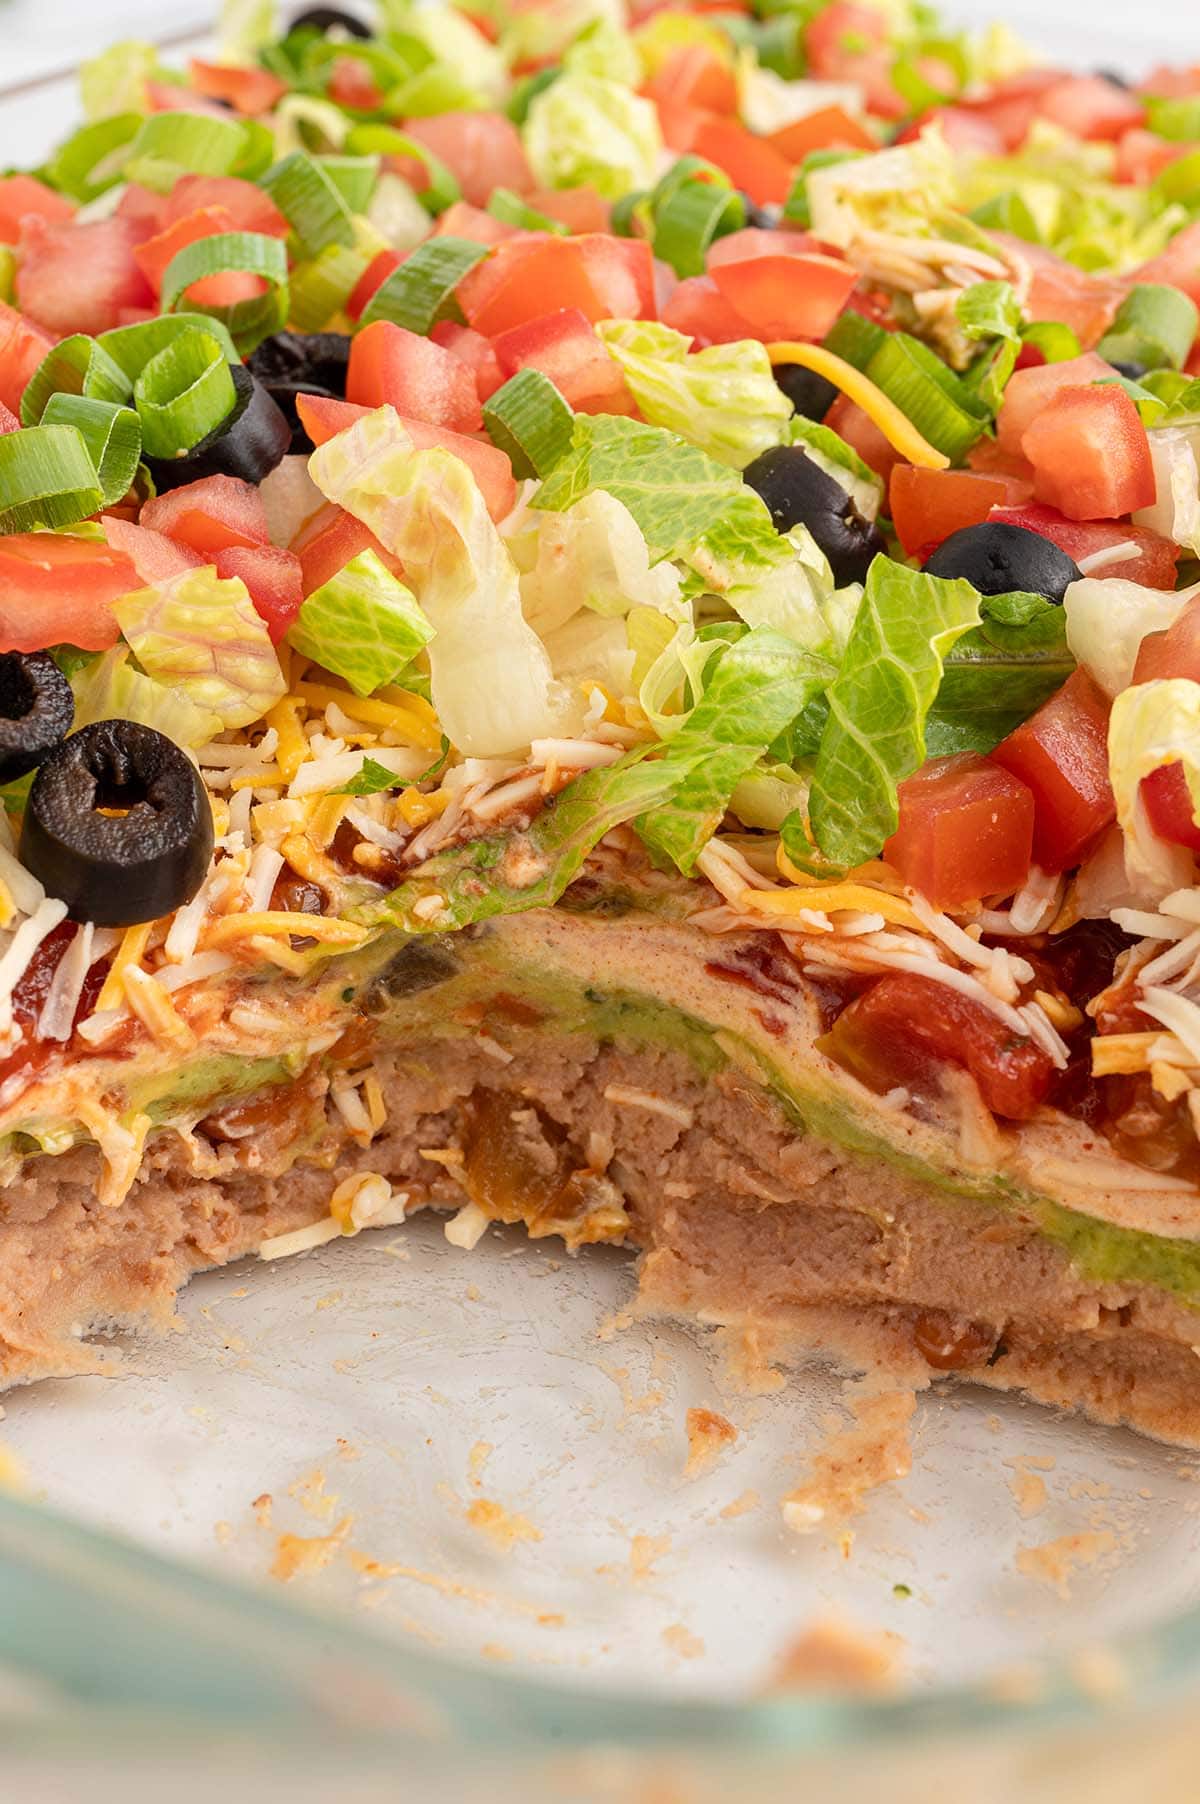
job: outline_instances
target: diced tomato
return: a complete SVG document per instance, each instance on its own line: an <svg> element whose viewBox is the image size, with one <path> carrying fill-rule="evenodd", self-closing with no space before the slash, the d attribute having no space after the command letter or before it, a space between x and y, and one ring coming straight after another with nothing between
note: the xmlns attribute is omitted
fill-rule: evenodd
<svg viewBox="0 0 1200 1804"><path fill-rule="evenodd" d="M496 187L506 187L524 196L535 184L517 127L503 113L483 111L449 111L438 115L407 120L403 130L440 158L457 178L464 200L483 208Z"/></svg>
<svg viewBox="0 0 1200 1804"><path fill-rule="evenodd" d="M888 119L901 119L909 109L890 81L890 70L893 54L888 44L888 25L883 11L855 0L837 0L824 8L805 26L805 43L811 75L830 82L856 82L863 87L870 111Z"/></svg>
<svg viewBox="0 0 1200 1804"><path fill-rule="evenodd" d="M489 338L559 308L576 307L592 322L608 318L652 318L656 315L653 256L647 242L592 233L566 238L529 234L498 246L491 256L468 271L455 293L469 324Z"/></svg>
<svg viewBox="0 0 1200 1804"><path fill-rule="evenodd" d="M240 114L251 116L269 111L288 90L286 82L264 69L251 65L216 64L193 58L189 61L191 82L196 92L209 98L227 102Z"/></svg>
<svg viewBox="0 0 1200 1804"><path fill-rule="evenodd" d="M79 223L73 221L55 224L27 216L22 225L16 284L17 305L34 321L59 337L77 332L94 335L117 326L122 308L152 306L154 295L134 258L133 249L141 234L134 222L118 217Z"/></svg>
<svg viewBox="0 0 1200 1804"><path fill-rule="evenodd" d="M1200 64L1182 66L1173 65L1157 65L1139 84L1139 92L1167 98L1184 98L1200 92Z"/></svg>
<svg viewBox="0 0 1200 1804"><path fill-rule="evenodd" d="M643 89L646 95L657 102L703 108L719 114L736 115L739 103L736 79L731 66L705 44L693 44L674 51L667 56Z"/></svg>
<svg viewBox="0 0 1200 1804"><path fill-rule="evenodd" d="M999 231L990 234L999 244L1019 255L1033 269L1033 279L1025 311L1030 320L1063 322L1074 331L1084 351L1092 347L1109 328L1114 314L1132 280L1171 280L1163 276L1115 276L1086 272L1056 256L1053 252Z"/></svg>
<svg viewBox="0 0 1200 1804"><path fill-rule="evenodd" d="M1031 495L1033 486L1033 471L1027 460L1018 451L1010 452L1001 447L996 439L983 436L971 447L966 456L968 467L974 472L985 475L1001 476L1023 484Z"/></svg>
<svg viewBox="0 0 1200 1804"><path fill-rule="evenodd" d="M505 380L492 343L472 328L448 320L436 323L429 336L433 341L452 353L471 369L481 403L487 400Z"/></svg>
<svg viewBox="0 0 1200 1804"><path fill-rule="evenodd" d="M153 113L172 111L184 111L224 119L228 119L228 110L219 103L199 95L190 87L181 82L148 80L144 84L146 109Z"/></svg>
<svg viewBox="0 0 1200 1804"><path fill-rule="evenodd" d="M5 435L14 431L20 430L20 421L16 413L12 412L0 401L0 435Z"/></svg>
<svg viewBox="0 0 1200 1804"><path fill-rule="evenodd" d="M1116 373L1102 357L1090 352L1076 358L1014 372L1007 385L996 422L996 441L1003 452L1012 455L1023 455L1022 442L1025 433L1035 418L1060 390L1103 380L1111 381Z"/></svg>
<svg viewBox="0 0 1200 1804"><path fill-rule="evenodd" d="M377 320L359 331L352 342L346 384L346 400L369 407L391 404L400 413L460 432L476 431L482 427L482 416L473 373L460 359L433 342L388 320Z"/></svg>
<svg viewBox="0 0 1200 1804"><path fill-rule="evenodd" d="M975 1081L984 1105L997 1115L1018 1120L1029 1118L1048 1092L1054 1070L1048 1055L1031 1039L1018 1035L987 1006L934 979L901 972L881 978L846 1007L819 1046L875 1090L936 1080L938 1065L949 1064L965 1068Z"/></svg>
<svg viewBox="0 0 1200 1804"><path fill-rule="evenodd" d="M502 519L516 504L516 486L508 456L491 444L411 418L400 416L400 422L412 439L417 449L440 448L453 452L469 466L494 520ZM300 420L314 445L322 444L351 425L371 409L323 396L297 395L297 408Z"/></svg>
<svg viewBox="0 0 1200 1804"><path fill-rule="evenodd" d="M978 754L966 753L932 759L899 785L899 827L884 846L883 856L907 883L920 890L936 908L947 908L985 897L1009 895L1024 883L1030 867L1034 820L1034 797L1024 781Z"/></svg>
<svg viewBox="0 0 1200 1804"><path fill-rule="evenodd" d="M15 309L0 301L0 402L14 413L19 413L20 400L26 386L49 350L53 347L54 339Z"/></svg>
<svg viewBox="0 0 1200 1804"><path fill-rule="evenodd" d="M201 554L167 536L162 532L113 514L103 514L100 519L108 544L116 551L124 553L135 567L140 584L147 585L170 579L188 569L201 566L205 561Z"/></svg>
<svg viewBox="0 0 1200 1804"><path fill-rule="evenodd" d="M792 184L793 164L765 139L759 138L735 120L713 115L705 119L694 136L692 150L713 163L727 175L734 186L748 195L756 205L785 202Z"/></svg>
<svg viewBox="0 0 1200 1804"><path fill-rule="evenodd" d="M434 235L447 235L490 246L518 236L521 229L465 201L457 201L445 210L438 220Z"/></svg>
<svg viewBox="0 0 1200 1804"><path fill-rule="evenodd" d="M984 475L966 471L928 469L900 463L892 470L889 493L891 517L904 552L910 557L925 547L936 546L960 528L983 522L994 507L1014 506L1032 497L1031 485L1010 477Z"/></svg>
<svg viewBox="0 0 1200 1804"><path fill-rule="evenodd" d="M1095 571L1098 576L1113 576L1161 590L1173 590L1176 582L1176 565L1180 554L1179 547L1153 530L1123 521L1076 521L1067 519L1054 508L1031 502L1010 501L991 510L990 518L1038 532L1065 551L1077 564L1110 546L1136 544L1139 556Z"/></svg>
<svg viewBox="0 0 1200 1804"><path fill-rule="evenodd" d="M809 232L780 228L745 227L717 238L710 247L706 261L710 273L722 264L743 262L786 255L806 255L821 251L818 242Z"/></svg>
<svg viewBox="0 0 1200 1804"><path fill-rule="evenodd" d="M258 614L267 625L272 642L279 642L298 614L303 600L301 560L291 551L268 545L248 547L228 547L217 551L214 562L220 578L240 578L244 583Z"/></svg>
<svg viewBox="0 0 1200 1804"><path fill-rule="evenodd" d="M367 527L354 516L338 507L323 508L308 524L290 547L300 561L302 593L306 598L337 574L354 557L366 550L372 550L393 574L403 575L401 563L388 553Z"/></svg>
<svg viewBox="0 0 1200 1804"><path fill-rule="evenodd" d="M1142 640L1135 663L1133 681L1138 684L1162 679L1179 678L1200 682L1200 609L1194 599L1186 604L1169 628L1149 634Z"/></svg>
<svg viewBox="0 0 1200 1804"><path fill-rule="evenodd" d="M858 270L837 258L819 255L793 256L765 256L737 263L721 263L711 269L712 279L724 299L751 324L753 335L767 341L778 339L820 339L830 330L858 279Z"/></svg>
<svg viewBox="0 0 1200 1804"><path fill-rule="evenodd" d="M1109 702L1085 670L1080 666L1056 694L995 748L991 757L1029 786L1035 797L1033 860L1043 869L1054 873L1076 865L1091 844L1116 816L1109 776L1107 741Z"/></svg>
<svg viewBox="0 0 1200 1804"><path fill-rule="evenodd" d="M697 137L704 125L715 117L720 117L703 108L658 99L656 105L661 133L666 147L682 154L691 151Z"/></svg>
<svg viewBox="0 0 1200 1804"><path fill-rule="evenodd" d="M290 230L288 221L266 192L254 183L236 177L186 174L177 179L163 205L162 225L167 226L203 208L221 207L233 222L233 229L286 238Z"/></svg>
<svg viewBox="0 0 1200 1804"><path fill-rule="evenodd" d="M132 182L124 185L116 210L118 216L129 220L139 228L138 243L161 230L166 222L166 210L169 203L168 198L157 194L140 184Z"/></svg>
<svg viewBox="0 0 1200 1804"><path fill-rule="evenodd" d="M928 109L896 136L895 143L905 143L915 141L930 124L937 124L950 150L957 152L977 153L988 156L1002 156L1007 149L1005 135L1001 127L984 113L965 106L947 105Z"/></svg>
<svg viewBox="0 0 1200 1804"><path fill-rule="evenodd" d="M270 541L264 504L256 487L240 479L216 474L168 491L144 503L138 523L158 531L208 557L227 547L263 545Z"/></svg>
<svg viewBox="0 0 1200 1804"><path fill-rule="evenodd" d="M1194 143L1179 143L1168 141L1141 127L1134 127L1123 132L1117 143L1114 175L1116 182L1144 187L1149 185L1167 166L1200 146Z"/></svg>
<svg viewBox="0 0 1200 1804"><path fill-rule="evenodd" d="M384 249L374 256L352 291L346 303L346 312L351 319L359 320L368 303L383 283L404 262L404 256L390 249Z"/></svg>
<svg viewBox="0 0 1200 1804"><path fill-rule="evenodd" d="M48 223L60 223L71 218L75 210L72 203L35 177L20 173L0 178L0 243L14 245L19 241L21 219L35 215Z"/></svg>
<svg viewBox="0 0 1200 1804"><path fill-rule="evenodd" d="M1116 385L1062 388L1036 416L1021 438L1022 451L1034 468L1035 496L1073 519L1112 519L1155 503L1156 483L1147 433L1132 399Z"/></svg>
<svg viewBox="0 0 1200 1804"><path fill-rule="evenodd" d="M1200 220L1186 226L1173 237L1160 255L1143 264L1126 279L1133 283L1160 283L1179 287L1200 306Z"/></svg>
<svg viewBox="0 0 1200 1804"><path fill-rule="evenodd" d="M561 190L533 189L526 197L531 207L566 227L571 234L605 233L610 229L611 207L592 185L586 185Z"/></svg>
<svg viewBox="0 0 1200 1804"><path fill-rule="evenodd" d="M337 105L352 111L375 112L382 108L386 97L376 82L368 66L359 57L339 56L333 61L328 87L329 96Z"/></svg>
<svg viewBox="0 0 1200 1804"><path fill-rule="evenodd" d="M841 436L883 480L885 485L889 484L894 469L904 460L872 419L857 404L840 394L826 416L824 423Z"/></svg>
<svg viewBox="0 0 1200 1804"><path fill-rule="evenodd" d="M813 151L831 148L860 149L873 152L879 148L878 138L862 123L838 105L819 109L769 134L766 141L792 165L798 165Z"/></svg>
<svg viewBox="0 0 1200 1804"><path fill-rule="evenodd" d="M1115 140L1126 130L1141 125L1145 118L1145 106L1128 90L1102 76L1067 76L1044 91L1038 99L1038 114L1082 139L1098 141Z"/></svg>
<svg viewBox="0 0 1200 1804"><path fill-rule="evenodd" d="M105 650L117 641L120 631L111 606L116 600L142 586L133 563L126 555L101 542L52 533L31 533L0 537L0 651L33 651L64 642L88 650Z"/></svg>
<svg viewBox="0 0 1200 1804"><path fill-rule="evenodd" d="M525 368L534 368L548 376L576 412L630 413L634 408L619 365L604 348L587 318L576 309L561 309L497 336L493 341L496 357L506 378Z"/></svg>
<svg viewBox="0 0 1200 1804"><path fill-rule="evenodd" d="M1152 829L1162 838L1200 853L1200 826L1197 825L1190 793L1182 764L1175 761L1155 770L1140 782L1140 794Z"/></svg>
<svg viewBox="0 0 1200 1804"><path fill-rule="evenodd" d="M687 278L676 285L662 310L663 323L692 338L699 349L708 345L735 342L751 335L746 321L729 304L719 292L712 277L706 276Z"/></svg>
<svg viewBox="0 0 1200 1804"><path fill-rule="evenodd" d="M231 232L234 228L231 216L223 206L208 206L176 219L157 234L134 247L133 255L154 293L160 295L166 269L177 253L189 244L205 238ZM201 305L204 299L200 292L205 283L197 282L188 292L188 298Z"/></svg>

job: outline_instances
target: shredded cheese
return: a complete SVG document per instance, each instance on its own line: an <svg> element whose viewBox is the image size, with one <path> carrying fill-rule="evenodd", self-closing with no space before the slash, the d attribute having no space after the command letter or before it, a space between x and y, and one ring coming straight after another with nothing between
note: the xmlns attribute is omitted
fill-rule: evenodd
<svg viewBox="0 0 1200 1804"><path fill-rule="evenodd" d="M799 341L779 341L765 347L772 364L787 362L798 364L824 377L864 411L893 447L909 462L920 467L941 470L949 467L950 459L926 441L896 404L863 374L841 358L823 347Z"/></svg>
<svg viewBox="0 0 1200 1804"><path fill-rule="evenodd" d="M219 947L257 936L298 936L309 937L335 944L356 945L368 937L368 930L354 923L324 916L297 912L268 910L225 916L209 924L205 932L206 947Z"/></svg>
<svg viewBox="0 0 1200 1804"><path fill-rule="evenodd" d="M190 1052L196 1044L196 1038L190 1027L179 1014L169 994L156 979L137 965L128 965L123 974L125 997L132 1011L155 1040L180 1052Z"/></svg>
<svg viewBox="0 0 1200 1804"><path fill-rule="evenodd" d="M892 924L919 929L921 924L912 906L907 900L862 884L846 883L818 884L803 888L762 890L745 889L737 899L737 906L749 913L760 912L776 916L793 916L814 913L827 915L844 911L879 914Z"/></svg>
<svg viewBox="0 0 1200 1804"><path fill-rule="evenodd" d="M362 698L326 685L304 682L296 684L294 697L321 709L333 703L340 707L350 718L393 731L406 743L436 751L441 743L441 736L435 722L426 718L415 706L421 699L405 691L389 690L371 697ZM381 699L385 695L406 697L403 703Z"/></svg>
<svg viewBox="0 0 1200 1804"><path fill-rule="evenodd" d="M127 969L140 963L145 953L154 922L146 922L127 928L96 1002L94 1013L98 1015L121 1007L125 1000L124 974Z"/></svg>

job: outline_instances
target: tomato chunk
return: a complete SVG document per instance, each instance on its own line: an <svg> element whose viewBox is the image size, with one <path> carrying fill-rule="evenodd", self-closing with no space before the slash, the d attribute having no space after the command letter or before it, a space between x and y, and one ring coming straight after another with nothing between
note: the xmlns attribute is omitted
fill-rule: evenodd
<svg viewBox="0 0 1200 1804"><path fill-rule="evenodd" d="M161 293L165 272L174 257L189 244L203 239L232 231L235 223L225 207L217 205L200 208L174 220L158 233L134 247L133 256L156 295ZM204 288L206 284L202 281L193 284L185 298L200 305L205 304Z"/></svg>
<svg viewBox="0 0 1200 1804"><path fill-rule="evenodd" d="M404 260L402 255L390 249L385 249L376 253L351 292L346 304L346 312L351 319L357 321L361 316L367 304L384 282Z"/></svg>
<svg viewBox="0 0 1200 1804"><path fill-rule="evenodd" d="M494 245L520 235L520 228L497 218L490 213L465 201L453 202L439 217L434 235L452 236L485 245Z"/></svg>
<svg viewBox="0 0 1200 1804"><path fill-rule="evenodd" d="M829 82L856 82L863 88L870 111L885 119L901 119L909 108L892 83L890 73L894 53L888 43L889 26L883 12L858 0L837 0L825 7L805 26L805 43L811 75Z"/></svg>
<svg viewBox="0 0 1200 1804"><path fill-rule="evenodd" d="M610 225L611 211L609 203L589 184L572 188L559 190L549 189L533 189L526 198L532 208L563 225L573 234L607 233Z"/></svg>
<svg viewBox="0 0 1200 1804"><path fill-rule="evenodd" d="M473 373L460 359L433 342L388 320L377 320L358 332L352 342L347 378L346 400L369 407L392 404L400 413L460 432L476 431L482 427L482 415Z"/></svg>
<svg viewBox="0 0 1200 1804"><path fill-rule="evenodd" d="M1159 768L1143 779L1140 785L1140 793L1151 827L1162 838L1200 853L1200 827L1196 821L1192 802L1182 764L1175 762Z"/></svg>
<svg viewBox="0 0 1200 1804"><path fill-rule="evenodd" d="M1183 227L1170 241L1159 256L1140 266L1127 280L1136 283L1162 283L1179 287L1200 306L1200 220Z"/></svg>
<svg viewBox="0 0 1200 1804"><path fill-rule="evenodd" d="M268 111L287 91L287 84L278 77L259 67L218 64L191 58L190 63L191 82L196 92L209 98L227 102L239 113L249 116Z"/></svg>
<svg viewBox="0 0 1200 1804"><path fill-rule="evenodd" d="M266 545L270 540L264 504L257 488L241 479L216 474L179 487L145 502L138 522L192 548L207 558L230 546Z"/></svg>
<svg viewBox="0 0 1200 1804"><path fill-rule="evenodd" d="M792 184L793 166L786 156L733 119L710 115L702 121L693 139L692 150L716 165L757 205L783 204Z"/></svg>
<svg viewBox="0 0 1200 1804"><path fill-rule="evenodd" d="M1035 496L1074 520L1111 519L1154 504L1156 483L1147 433L1132 399L1116 385L1062 388L1022 434L1022 451L1034 468Z"/></svg>
<svg viewBox="0 0 1200 1804"><path fill-rule="evenodd" d="M535 184L517 127L503 113L482 111L449 111L438 115L407 120L403 130L443 160L457 179L464 199L476 206L485 207L495 187L506 187L524 196Z"/></svg>
<svg viewBox="0 0 1200 1804"><path fill-rule="evenodd" d="M79 224L74 221L49 223L35 216L23 219L16 282L17 305L34 321L59 337L77 332L94 335L119 325L123 308L152 306L155 296L133 257L133 248L143 234L134 222L118 216Z"/></svg>
<svg viewBox="0 0 1200 1804"><path fill-rule="evenodd" d="M0 651L33 651L64 642L88 650L103 650L115 644L120 634L111 603L143 585L130 558L107 544L61 534L33 533L0 537Z"/></svg>
<svg viewBox="0 0 1200 1804"><path fill-rule="evenodd" d="M48 222L61 222L71 219L75 210L72 203L35 177L19 173L0 179L0 244L16 245L19 241L21 220L28 216L36 216Z"/></svg>
<svg viewBox="0 0 1200 1804"><path fill-rule="evenodd" d="M738 110L737 84L732 68L704 44L693 44L671 52L644 87L644 93L655 101L670 105L692 106L734 116Z"/></svg>
<svg viewBox="0 0 1200 1804"><path fill-rule="evenodd" d="M813 151L831 148L859 149L873 151L879 149L879 141L862 123L839 106L834 105L817 110L768 135L767 142L792 164L799 164Z"/></svg>
<svg viewBox="0 0 1200 1804"><path fill-rule="evenodd" d="M491 342L472 328L448 320L436 323L429 335L433 342L443 347L464 362L473 374L479 399L483 403L501 386L505 378Z"/></svg>
<svg viewBox="0 0 1200 1804"><path fill-rule="evenodd" d="M894 469L905 460L867 413L844 395L839 395L826 416L825 423L842 437L883 480L888 485Z"/></svg>
<svg viewBox="0 0 1200 1804"><path fill-rule="evenodd" d="M694 339L697 347L734 342L752 335L747 323L719 292L712 276L685 278L677 284L662 310L663 323Z"/></svg>
<svg viewBox="0 0 1200 1804"><path fill-rule="evenodd" d="M1022 456L1022 441L1024 434L1038 414L1062 388L1084 385L1102 380L1112 380L1116 373L1104 359L1093 353L1086 353L1077 358L1016 370L1008 382L996 421L996 442L1002 451L1013 456Z"/></svg>
<svg viewBox="0 0 1200 1804"><path fill-rule="evenodd" d="M156 229L162 228L202 208L221 206L233 221L233 228L286 239L290 228L287 220L265 191L253 183L238 177L188 174L178 178L162 205L161 223Z"/></svg>
<svg viewBox="0 0 1200 1804"><path fill-rule="evenodd" d="M489 338L560 308L578 308L591 323L610 318L654 318L656 314L653 257L648 242L591 233L569 238L525 233L498 246L491 256L467 272L455 293L469 324Z"/></svg>
<svg viewBox="0 0 1200 1804"><path fill-rule="evenodd" d="M763 339L822 339L842 310L858 279L858 271L839 259L820 255L769 255L744 261L719 263L709 270L719 293L751 326L755 335Z"/></svg>
<svg viewBox="0 0 1200 1804"><path fill-rule="evenodd" d="M279 642L298 614L303 601L302 572L299 558L292 551L267 545L246 547L230 546L217 551L214 561L218 576L222 578L239 578L243 581L257 612L266 624L272 642Z"/></svg>
<svg viewBox="0 0 1200 1804"><path fill-rule="evenodd" d="M20 400L26 386L54 342L53 336L0 300L0 402L15 414L19 414Z"/></svg>
<svg viewBox="0 0 1200 1804"><path fill-rule="evenodd" d="M1013 892L1024 883L1030 867L1034 822L1034 797L1027 785L1013 774L977 754L967 753L932 759L899 785L899 826L885 845L882 856L938 909Z"/></svg>
<svg viewBox="0 0 1200 1804"><path fill-rule="evenodd" d="M562 309L496 336L493 349L505 378L524 368L534 368L547 375L576 411L631 414L634 405L619 365L604 348L587 318L576 309Z"/></svg>
<svg viewBox="0 0 1200 1804"><path fill-rule="evenodd" d="M1077 864L1086 850L1115 817L1115 804L1109 778L1107 746L1108 700L1086 672L1079 667L1057 693L994 749L991 757L1032 789L1035 802L1033 859L1042 869L1056 873Z"/></svg>
<svg viewBox="0 0 1200 1804"><path fill-rule="evenodd" d="M135 567L140 584L147 585L167 580L189 569L201 566L204 560L201 554L149 527L111 514L101 515L101 521L108 544L115 550L125 554Z"/></svg>
<svg viewBox="0 0 1200 1804"><path fill-rule="evenodd" d="M956 530L985 521L992 509L1031 498L1032 486L1016 478L963 471L926 469L898 463L892 471L888 500L894 525L905 554L911 556L928 546L936 546Z"/></svg>
<svg viewBox="0 0 1200 1804"><path fill-rule="evenodd" d="M1017 501L991 509L990 518L1038 532L1065 551L1077 564L1111 546L1134 544L1138 547L1138 557L1096 568L1096 576L1113 576L1161 590L1174 590L1180 547L1151 529L1122 521L1070 521L1054 508L1038 503Z"/></svg>
<svg viewBox="0 0 1200 1804"><path fill-rule="evenodd" d="M1084 140L1093 141L1115 140L1126 130L1141 125L1145 118L1145 106L1126 89L1102 76L1069 76L1048 88L1039 96L1038 109L1040 115Z"/></svg>
<svg viewBox="0 0 1200 1804"><path fill-rule="evenodd" d="M0 401L0 435L5 435L20 429L20 421L17 415Z"/></svg>
<svg viewBox="0 0 1200 1804"><path fill-rule="evenodd" d="M847 1006L819 1045L871 1087L881 1091L900 1083L908 1085L945 1063L964 1067L974 1079L984 1105L997 1115L1016 1120L1029 1118L1046 1095L1054 1072L1049 1057L1033 1040L1017 1034L987 1006L935 980L908 973L885 976Z"/></svg>
<svg viewBox="0 0 1200 1804"><path fill-rule="evenodd" d="M1179 678L1200 681L1200 608L1197 598L1192 598L1168 628L1146 635L1139 648L1134 668L1133 682L1138 684L1161 679Z"/></svg>
<svg viewBox="0 0 1200 1804"><path fill-rule="evenodd" d="M403 575L402 567L363 523L341 508L331 505L318 511L293 543L291 550L299 557L303 595L307 597L336 575L355 556L368 549L374 552L388 569L399 576Z"/></svg>

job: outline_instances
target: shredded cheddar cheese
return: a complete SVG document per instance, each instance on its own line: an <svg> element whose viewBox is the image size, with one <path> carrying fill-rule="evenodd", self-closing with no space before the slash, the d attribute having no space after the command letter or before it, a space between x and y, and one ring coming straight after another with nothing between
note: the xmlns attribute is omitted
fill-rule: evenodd
<svg viewBox="0 0 1200 1804"><path fill-rule="evenodd" d="M351 946L359 944L368 937L368 929L351 922L320 915L297 912L268 910L230 915L209 923L204 935L207 948L219 947L258 936L298 936L309 937L330 943Z"/></svg>
<svg viewBox="0 0 1200 1804"><path fill-rule="evenodd" d="M291 783L309 750L300 723L303 702L296 695L284 695L271 709L265 717L267 726L275 729L278 739L276 758L283 780Z"/></svg>
<svg viewBox="0 0 1200 1804"><path fill-rule="evenodd" d="M190 1052L196 1044L196 1036L178 1011L170 995L157 980L138 965L130 964L123 971L124 995L131 1009L155 1040L182 1053Z"/></svg>
<svg viewBox="0 0 1200 1804"><path fill-rule="evenodd" d="M295 685L294 697L320 709L334 703L349 717L380 728L393 730L409 744L434 751L440 746L441 737L436 725L408 703L419 703L422 699L405 691L389 690L364 698L328 685L305 682ZM405 703L382 699L385 694L391 696L405 695Z"/></svg>
<svg viewBox="0 0 1200 1804"><path fill-rule="evenodd" d="M861 372L824 347L797 341L781 341L765 346L772 364L786 362L798 364L824 377L865 412L896 451L914 465L936 470L948 469L951 460L925 440L895 403Z"/></svg>
<svg viewBox="0 0 1200 1804"><path fill-rule="evenodd" d="M140 965L155 922L147 922L127 928L96 1002L95 1012L99 1013L119 1008L126 1001L125 974L128 969Z"/></svg>
<svg viewBox="0 0 1200 1804"><path fill-rule="evenodd" d="M921 931L921 924L910 904L901 897L854 882L842 882L830 884L815 883L790 889L757 890L748 888L740 894L737 905L741 910L784 916L810 911L826 914L841 912L857 912L880 915L889 922Z"/></svg>

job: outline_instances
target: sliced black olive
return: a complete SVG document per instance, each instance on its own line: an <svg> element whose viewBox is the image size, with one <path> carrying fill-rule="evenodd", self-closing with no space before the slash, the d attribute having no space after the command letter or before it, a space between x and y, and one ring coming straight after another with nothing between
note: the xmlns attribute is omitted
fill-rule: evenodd
<svg viewBox="0 0 1200 1804"><path fill-rule="evenodd" d="M743 479L763 498L780 533L803 524L827 557L837 585L864 580L871 561L886 548L877 526L862 517L845 489L799 446L778 446L766 450L743 471Z"/></svg>
<svg viewBox="0 0 1200 1804"><path fill-rule="evenodd" d="M174 742L154 729L121 718L89 724L65 741L44 760L32 785L21 834L20 859L52 895L67 903L69 917L108 926L125 926L159 918L191 899L206 876L214 844L211 806L198 770Z"/></svg>
<svg viewBox="0 0 1200 1804"><path fill-rule="evenodd" d="M1122 72L1105 67L1096 69L1094 73L1096 77L1107 82L1113 86L1126 91L1131 90L1133 84Z"/></svg>
<svg viewBox="0 0 1200 1804"><path fill-rule="evenodd" d="M357 17L336 7L314 6L299 13L291 20L290 30L308 27L324 33L336 28L341 28L350 36L360 39L368 39L372 35L370 29Z"/></svg>
<svg viewBox="0 0 1200 1804"><path fill-rule="evenodd" d="M922 566L927 573L947 579L965 578L983 595L1002 595L1019 591L1040 594L1053 603L1062 603L1067 587L1082 576L1076 564L1064 551L1040 534L1010 523L989 521L959 529L948 537Z"/></svg>
<svg viewBox="0 0 1200 1804"><path fill-rule="evenodd" d="M1143 363L1135 361L1114 361L1110 365L1117 373L1134 382L1139 382L1148 372L1149 366Z"/></svg>
<svg viewBox="0 0 1200 1804"><path fill-rule="evenodd" d="M66 737L74 718L74 698L68 681L49 654L43 651L23 653L13 651L0 655L0 783L9 783L35 769Z"/></svg>
<svg viewBox="0 0 1200 1804"><path fill-rule="evenodd" d="M231 371L237 398L232 412L186 454L175 458L146 458L147 465L160 492L213 475L234 476L257 485L290 451L292 431L288 421L271 396L245 365L232 365Z"/></svg>
<svg viewBox="0 0 1200 1804"><path fill-rule="evenodd" d="M296 396L303 393L344 400L350 345L349 335L338 333L302 334L284 331L263 341L249 358L247 366L280 408L292 430L292 451L306 454L311 448L311 442L300 421L296 406Z"/></svg>
<svg viewBox="0 0 1200 1804"><path fill-rule="evenodd" d="M827 379L799 364L781 363L772 367L775 383L791 403L798 415L819 423L825 418L839 391Z"/></svg>
<svg viewBox="0 0 1200 1804"><path fill-rule="evenodd" d="M760 206L752 201L748 194L741 192L739 196L743 203L745 216L745 226L761 229L774 229L779 223L780 211L778 207Z"/></svg>

